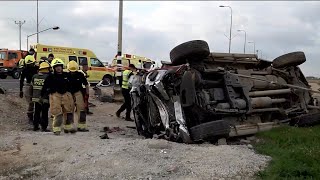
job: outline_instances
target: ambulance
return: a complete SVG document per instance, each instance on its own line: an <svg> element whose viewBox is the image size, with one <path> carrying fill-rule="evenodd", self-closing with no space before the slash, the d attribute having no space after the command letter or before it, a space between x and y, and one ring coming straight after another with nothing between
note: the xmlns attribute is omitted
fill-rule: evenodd
<svg viewBox="0 0 320 180"><path fill-rule="evenodd" d="M42 57L47 57L51 53L53 54L55 58L59 58L64 61L64 68L66 68L68 62L73 60L77 62L79 65L79 69L83 69L83 65L88 65L87 76L88 74L88 81L91 83L98 83L102 80L108 84L108 83L112 83L114 79L115 71L113 68L106 67L97 57L91 50L87 49L68 47L54 46L41 44L37 44L32 46L31 47L36 50L35 57L36 61L40 61L41 56Z"/></svg>
<svg viewBox="0 0 320 180"><path fill-rule="evenodd" d="M155 65L155 61L153 61L145 57L141 56L134 55L128 54L123 54L121 58L121 64L123 69L127 69L130 63L131 64L135 65L136 68L141 69L146 69L146 70L150 69L152 65ZM111 64L112 67L116 67L117 65L117 57L116 55Z"/></svg>

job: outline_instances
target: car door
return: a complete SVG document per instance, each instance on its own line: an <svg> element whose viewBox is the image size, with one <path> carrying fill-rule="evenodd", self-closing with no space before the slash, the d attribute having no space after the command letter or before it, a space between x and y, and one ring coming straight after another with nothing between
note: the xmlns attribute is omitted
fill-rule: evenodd
<svg viewBox="0 0 320 180"><path fill-rule="evenodd" d="M90 58L90 63L89 70L93 72L94 76L94 79L98 82L102 80L104 75L107 74L107 69L104 65L99 59L95 58Z"/></svg>

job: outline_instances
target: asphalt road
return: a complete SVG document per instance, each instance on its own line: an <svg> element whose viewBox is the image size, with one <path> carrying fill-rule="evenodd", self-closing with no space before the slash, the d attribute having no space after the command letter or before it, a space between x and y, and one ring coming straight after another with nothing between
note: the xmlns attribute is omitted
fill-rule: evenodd
<svg viewBox="0 0 320 180"><path fill-rule="evenodd" d="M0 86L4 88L8 93L13 92L19 92L19 79L13 79L9 77L6 79L0 79Z"/></svg>

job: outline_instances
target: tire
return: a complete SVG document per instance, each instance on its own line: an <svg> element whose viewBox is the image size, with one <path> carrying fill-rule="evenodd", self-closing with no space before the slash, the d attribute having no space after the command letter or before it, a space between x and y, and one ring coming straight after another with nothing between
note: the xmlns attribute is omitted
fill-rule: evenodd
<svg viewBox="0 0 320 180"><path fill-rule="evenodd" d="M113 82L113 80L111 76L109 75L105 75L102 79L102 84L105 85L111 85Z"/></svg>
<svg viewBox="0 0 320 180"><path fill-rule="evenodd" d="M16 70L15 69L12 73L12 78L17 79L21 78L20 77L20 72Z"/></svg>
<svg viewBox="0 0 320 180"><path fill-rule="evenodd" d="M299 117L292 118L291 123L290 121L290 125L301 127L313 126L314 125L320 124L320 113L311 113L313 114L308 114L297 116Z"/></svg>
<svg viewBox="0 0 320 180"><path fill-rule="evenodd" d="M297 66L303 64L306 60L306 58L304 52L299 51L297 52L293 52L286 54L283 55L278 57L273 60L272 64L274 68L282 68L286 67Z"/></svg>
<svg viewBox="0 0 320 180"><path fill-rule="evenodd" d="M230 131L230 127L228 123L226 121L222 120L216 120L218 121L213 121L201 124L190 128L190 134L193 141L201 141L216 138L214 137L219 137L223 136L227 137L228 136Z"/></svg>
<svg viewBox="0 0 320 180"><path fill-rule="evenodd" d="M5 74L0 74L0 79L6 79L7 77L7 75Z"/></svg>
<svg viewBox="0 0 320 180"><path fill-rule="evenodd" d="M185 64L187 59L190 61L201 61L209 55L210 53L209 47L207 42L202 40L192 40L194 41L189 41L179 45L172 49L170 53L170 57L172 64L177 65Z"/></svg>

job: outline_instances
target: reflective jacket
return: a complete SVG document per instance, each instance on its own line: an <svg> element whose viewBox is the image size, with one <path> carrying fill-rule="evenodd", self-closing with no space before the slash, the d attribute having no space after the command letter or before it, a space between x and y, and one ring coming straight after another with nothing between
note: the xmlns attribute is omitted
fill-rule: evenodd
<svg viewBox="0 0 320 180"><path fill-rule="evenodd" d="M32 99L33 102L44 103L49 103L49 98L48 94L45 94L42 98L41 94L42 88L43 88L45 79L50 75L48 74L41 74L39 73L34 75L32 81L33 90Z"/></svg>
<svg viewBox="0 0 320 180"><path fill-rule="evenodd" d="M132 71L130 70L125 70L124 72L123 70L122 88L127 89L129 89L129 80L130 76L132 73Z"/></svg>

